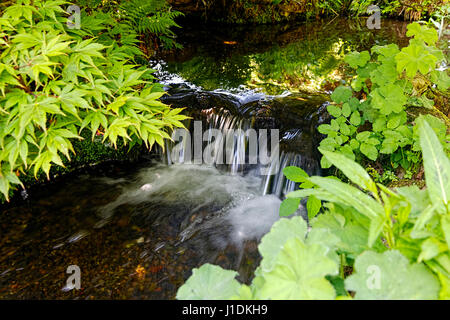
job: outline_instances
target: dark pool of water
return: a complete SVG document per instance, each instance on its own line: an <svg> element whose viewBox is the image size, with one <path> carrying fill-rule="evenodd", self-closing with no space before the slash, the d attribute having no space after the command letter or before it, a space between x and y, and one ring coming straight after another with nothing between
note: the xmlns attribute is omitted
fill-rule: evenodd
<svg viewBox="0 0 450 320"><path fill-rule="evenodd" d="M216 212L231 204L234 208L247 199L257 195L258 185L254 180L222 173L212 168L182 166L170 168L148 162L125 167L115 164L66 177L45 187L30 189L28 199L10 207L3 208L0 217L0 299L171 299L175 297L176 290L189 276L193 268L207 262L219 264L226 268L240 270L242 282L249 280L258 257L255 242L243 239L239 244L227 236L233 234L233 225L223 220L209 220L210 227L195 228L196 219L205 225L203 221L212 212ZM64 291L68 275L66 271L69 265L78 265L81 271L81 290ZM269 201L279 207L278 200L268 197ZM191 223L192 231L181 234ZM166 182L156 185L157 178ZM247 234L253 230L244 230Z"/></svg>
<svg viewBox="0 0 450 320"><path fill-rule="evenodd" d="M257 88L268 94L279 94L285 91L316 91L341 79L344 72L341 66L345 54L354 50L369 50L374 44L382 45L394 42L402 46L407 45L406 31L407 23L395 20L383 19L379 30L366 28L366 19L349 19L337 18L332 20L273 25L245 26L204 25L186 24L177 40L184 45L184 51L164 56L168 64L165 69L206 90L224 89L230 91L240 88Z"/></svg>

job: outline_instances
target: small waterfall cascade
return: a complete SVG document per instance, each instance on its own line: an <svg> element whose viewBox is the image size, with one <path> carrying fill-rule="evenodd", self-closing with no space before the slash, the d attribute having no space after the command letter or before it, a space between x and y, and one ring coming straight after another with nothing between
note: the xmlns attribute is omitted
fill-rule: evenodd
<svg viewBox="0 0 450 320"><path fill-rule="evenodd" d="M316 149L314 143L318 142L315 126L311 126L311 119L306 119L304 124L300 122L301 127L292 127L292 123L287 127L282 123L283 119L277 119L277 110L271 110L271 102L265 99L263 105L256 99L261 99L260 95L256 96L254 101L248 94L245 98L246 103L242 103L243 99L238 97L214 92L203 92L196 89L194 93L190 90L180 95L180 91L175 91L176 100L169 95L165 103L171 103L177 106L183 106L183 102L189 102L190 106L186 110L192 119L185 122L186 130L178 130L173 136L174 141L166 141L165 151L161 151L161 155L164 162L169 165L176 164L204 164L215 167L230 174L249 175L255 175L261 177L261 195L267 195L271 194L281 198L295 189L295 183L286 179L282 170L290 166L297 166L305 170L308 174L315 175L320 174L319 158L315 152ZM314 114L319 114L320 105L310 108ZM282 115L291 120L296 114L288 115ZM308 113L309 118L313 117Z"/></svg>

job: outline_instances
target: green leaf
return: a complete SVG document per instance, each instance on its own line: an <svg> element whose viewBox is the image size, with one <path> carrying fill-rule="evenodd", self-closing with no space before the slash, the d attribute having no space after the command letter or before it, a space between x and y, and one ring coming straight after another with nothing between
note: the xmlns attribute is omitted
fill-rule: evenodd
<svg viewBox="0 0 450 320"><path fill-rule="evenodd" d="M349 103L344 103L342 107L342 113L345 117L349 117L352 111L350 106Z"/></svg>
<svg viewBox="0 0 450 320"><path fill-rule="evenodd" d="M398 148L399 146L396 140L390 139L384 139L381 148L380 153L387 154L391 154L395 152Z"/></svg>
<svg viewBox="0 0 450 320"><path fill-rule="evenodd" d="M446 71L440 71L436 70L431 72L431 80L437 85L438 89L442 91L446 91L449 89L450 85L450 77L448 76Z"/></svg>
<svg viewBox="0 0 450 320"><path fill-rule="evenodd" d="M383 229L386 220L386 216L379 215L371 220L370 224L368 242L368 246L371 248L375 242L378 238Z"/></svg>
<svg viewBox="0 0 450 320"><path fill-rule="evenodd" d="M450 278L446 276L439 272L438 275L441 285L441 289L439 297L440 300L450 300Z"/></svg>
<svg viewBox="0 0 450 320"><path fill-rule="evenodd" d="M400 86L393 84L389 84L379 88L377 88L370 93L370 95L372 98L371 104L374 108L379 109L380 113L384 115L388 115L392 113L398 113L403 111L403 106L407 103L407 98L404 93L402 88Z"/></svg>
<svg viewBox="0 0 450 320"><path fill-rule="evenodd" d="M280 208L279 214L282 218L283 217L289 216L293 214L298 210L300 203L301 199L297 198L287 198L281 203Z"/></svg>
<svg viewBox="0 0 450 320"><path fill-rule="evenodd" d="M410 24L407 27L408 30L406 34L409 37L415 37L415 39L422 40L428 44L429 45L435 45L438 40L438 34L436 30L425 25L420 25L419 23L415 22Z"/></svg>
<svg viewBox="0 0 450 320"><path fill-rule="evenodd" d="M361 132L356 135L356 139L361 142L364 142L369 139L369 138L371 134L372 133L368 131L364 131L362 132Z"/></svg>
<svg viewBox="0 0 450 320"><path fill-rule="evenodd" d="M327 248L318 244L307 245L297 238L294 238L287 241L277 258L274 269L264 275L265 281L260 293L262 299L283 300L287 300L334 299L336 295L333 287L330 282L326 280L325 276L330 275L336 275L338 272L338 264L326 256Z"/></svg>
<svg viewBox="0 0 450 320"><path fill-rule="evenodd" d="M282 218L273 225L269 233L266 234L261 240L258 249L263 259L260 266L264 272L268 272L272 270L275 264L277 257L288 239L294 238L305 239L307 231L307 225L303 218L297 216L290 219Z"/></svg>
<svg viewBox="0 0 450 320"><path fill-rule="evenodd" d="M448 250L448 248L446 244L433 237L431 237L422 242L421 247L421 252L418 258L418 262L420 262L426 260L430 260L434 258L440 254Z"/></svg>
<svg viewBox="0 0 450 320"><path fill-rule="evenodd" d="M238 294L241 285L239 283L235 278L238 274L237 272L223 269L220 267L209 264L205 264L199 268L195 268L191 277L187 280L185 284L179 288L176 298L179 300L226 300Z"/></svg>
<svg viewBox="0 0 450 320"><path fill-rule="evenodd" d="M364 51L360 52L355 51L350 53L345 56L344 61L350 65L353 69L357 69L359 67L364 67L370 59L370 55L368 51Z"/></svg>
<svg viewBox="0 0 450 320"><path fill-rule="evenodd" d="M383 57L384 58L389 58L395 56L400 51L398 45L396 44L388 44L390 45L379 46L379 45L372 47L371 51L373 52L371 53L377 53Z"/></svg>
<svg viewBox="0 0 450 320"><path fill-rule="evenodd" d="M344 205L353 207L362 214L370 218L380 215L384 215L384 210L381 205L369 196L358 189L347 184L333 179L321 177L311 177L310 181L329 192L335 197L336 201ZM319 192L313 194L319 199L327 201L328 200L322 198Z"/></svg>
<svg viewBox="0 0 450 320"><path fill-rule="evenodd" d="M441 223L442 231L445 237L448 249L449 247L450 249L450 215L444 215L442 216L441 217Z"/></svg>
<svg viewBox="0 0 450 320"><path fill-rule="evenodd" d="M349 255L357 255L365 250L369 249L368 244L368 230L354 221L345 218L341 215L335 212L325 212L324 214L318 215L315 219L311 221L312 229L308 237L308 241L313 235L314 230L327 230L339 239L339 240L336 246L340 251L344 251ZM355 213L355 209L348 209L351 214Z"/></svg>
<svg viewBox="0 0 450 320"><path fill-rule="evenodd" d="M434 104L434 100L430 99L429 99L424 95L420 97L419 100L423 106L424 107L428 109L433 109Z"/></svg>
<svg viewBox="0 0 450 320"><path fill-rule="evenodd" d="M351 124L355 126L359 126L361 124L361 120L360 113L358 111L354 111L351 116L350 121Z"/></svg>
<svg viewBox="0 0 450 320"><path fill-rule="evenodd" d="M357 185L361 187L365 190L368 190L373 192L377 192L376 185L375 183L365 169L363 168L357 163L340 154L323 150L319 149L319 150L332 164L338 168L353 182Z"/></svg>
<svg viewBox="0 0 450 320"><path fill-rule="evenodd" d="M322 206L321 201L314 196L312 194L308 199L307 204L307 208L308 218L311 219L315 217L319 212Z"/></svg>
<svg viewBox="0 0 450 320"><path fill-rule="evenodd" d="M342 112L341 108L340 108L337 106L333 105L329 105L327 108L328 113L334 117L338 118L337 117L341 116Z"/></svg>
<svg viewBox="0 0 450 320"><path fill-rule="evenodd" d="M288 179L294 182L302 182L306 181L309 177L307 173L302 169L298 167L294 166L289 166L283 169L283 173L287 178Z"/></svg>
<svg viewBox="0 0 450 320"><path fill-rule="evenodd" d="M348 101L352 96L352 92L351 88L343 86L338 86L334 91L331 96L331 98L334 102L339 103L343 103Z"/></svg>
<svg viewBox="0 0 450 320"><path fill-rule="evenodd" d="M397 66L397 71L402 72L406 69L406 75L411 78L415 76L418 71L424 75L433 70L436 65L438 59L422 46L415 43L411 43L408 47L403 48L401 52L396 56Z"/></svg>
<svg viewBox="0 0 450 320"><path fill-rule="evenodd" d="M376 161L378 157L378 151L376 147L370 144L366 143L362 143L360 147L360 151L368 158L373 161Z"/></svg>
<svg viewBox="0 0 450 320"><path fill-rule="evenodd" d="M367 251L357 257L354 267L355 272L345 280L346 289L357 292L354 298L360 300L421 300L438 299L440 287L438 280L423 264L416 264L410 265L408 259L396 250L390 250L380 254L372 251Z"/></svg>
<svg viewBox="0 0 450 320"><path fill-rule="evenodd" d="M420 143L422 149L425 172L425 176L428 192L432 203L443 203L447 206L450 200L450 161L443 150L442 146L433 130L430 126L427 121L422 118L418 120Z"/></svg>

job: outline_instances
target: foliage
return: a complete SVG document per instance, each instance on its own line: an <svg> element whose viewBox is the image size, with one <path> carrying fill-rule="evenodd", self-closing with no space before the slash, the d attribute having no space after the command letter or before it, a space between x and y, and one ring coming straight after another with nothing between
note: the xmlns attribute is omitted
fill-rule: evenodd
<svg viewBox="0 0 450 320"><path fill-rule="evenodd" d="M410 20L419 20L426 16L430 16L442 10L442 8L446 6L446 0L393 0L395 1L387 0L383 0L380 4L381 9L383 14L388 15L403 15L405 19Z"/></svg>
<svg viewBox="0 0 450 320"><path fill-rule="evenodd" d="M360 50L375 42L380 43L397 42L400 35L394 32L387 35L368 31L362 25L362 20L346 20L345 25L342 20L337 19L326 24L318 22L299 26L287 31L277 25L245 27L236 26L223 37L236 41L236 45L223 45L218 49L201 42L195 43L197 54L192 58L181 58L171 62L168 67L169 72L178 74L207 90L215 90L216 88L233 89L243 84L248 87L262 88L267 94L278 95L286 91L317 92L325 87L338 81L343 77L343 68L341 68L346 52L354 50Z"/></svg>
<svg viewBox="0 0 450 320"><path fill-rule="evenodd" d="M261 24L293 20L299 17L309 19L324 16L344 16L351 17L363 15L369 15L368 9L373 5L378 6L384 16L391 16L395 17L402 16L407 20L419 20L422 18L429 17L443 9L446 5L446 0L336 0L270 0L266 1L256 0L224 0L220 1L208 0L198 0L193 2L194 10L202 11L205 18L222 22L235 23L259 23Z"/></svg>
<svg viewBox="0 0 450 320"><path fill-rule="evenodd" d="M163 146L165 138L170 138L168 131L175 127L182 127L181 121L186 117L179 115L181 109L173 109L157 100L164 94L161 86L152 82L151 70L134 64L132 56L136 50L134 37L121 43L107 37L102 40L109 42L107 46L95 40L87 31L66 29L67 15L62 7L68 4L64 1L19 0L15 5L7 7L0 19L1 32L0 37L0 143L0 192L8 199L9 191L12 186L21 184L20 175L32 170L36 177L41 169L49 176L50 167L55 164L63 167L62 155L70 160L70 154L74 152L72 141L81 138L80 134L85 129L89 129L93 138L97 135L103 135L103 141L116 146L120 138L126 144L144 143L149 149L156 143ZM96 21L90 21L94 26Z"/></svg>
<svg viewBox="0 0 450 320"><path fill-rule="evenodd" d="M165 49L182 48L175 40L176 36L172 29L175 27L180 27L175 21L176 18L182 15L182 13L172 9L166 0L110 0L106 1L94 0L77 0L76 3L90 11L95 15L99 13L107 13L111 18L111 22L115 21L122 24L126 24L133 30L145 38L151 34L156 36L160 41Z"/></svg>
<svg viewBox="0 0 450 320"><path fill-rule="evenodd" d="M374 182L361 166L340 153L321 150L327 160L341 170L355 186L344 183L333 177L306 177L302 171L291 168L285 173L295 181L304 181L315 187L295 191L287 195L288 199L301 199L313 195L325 203L323 212L310 220L310 230L302 217L283 218L276 222L269 233L263 237L259 246L262 259L250 286L243 285L237 290L235 280L229 281L224 289L223 279L231 277L233 273L216 267L213 273L202 266L203 278L193 275L179 291L178 299L209 299L219 293L209 290L209 283L218 283L228 299L433 299L449 297L448 286L450 275L450 201L448 193L450 189L450 162L430 125L422 118L417 121L425 166L427 190L420 190L416 187L404 187L392 190ZM191 288L191 292L187 294L187 288ZM200 297L196 292L204 292ZM205 283L202 279L210 279Z"/></svg>
<svg viewBox="0 0 450 320"><path fill-rule="evenodd" d="M408 46L400 50L397 45L374 46L371 51L353 52L346 56L345 60L351 68L356 69L356 76L350 87L342 86L336 88L331 97L335 104L328 106L328 113L334 117L330 123L319 126L318 131L328 136L319 144L323 150L336 151L354 160L364 157L374 162L383 155L388 155L393 168L400 166L409 171L419 160L417 153L419 152L418 140L412 125L407 118L407 106L419 106L433 109L434 101L426 96L433 94L448 94L450 79L446 72L437 70L436 66L444 60L443 52L435 47L438 36L436 30L413 22L408 27L407 35L413 37ZM441 143L447 147L445 135L438 132L446 131L446 126L441 120L433 119L433 128L439 135ZM331 164L324 155L321 163L323 168L329 168ZM367 98L360 100L354 96L356 92Z"/></svg>

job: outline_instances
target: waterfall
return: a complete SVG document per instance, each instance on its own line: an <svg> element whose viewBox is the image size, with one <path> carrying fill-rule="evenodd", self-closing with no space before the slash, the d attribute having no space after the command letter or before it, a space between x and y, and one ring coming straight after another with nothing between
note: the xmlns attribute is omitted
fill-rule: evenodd
<svg viewBox="0 0 450 320"><path fill-rule="evenodd" d="M175 142L167 141L164 152L160 152L166 164L207 164L232 174L245 175L249 174L261 176L261 195L267 195L272 194L280 198L294 190L296 186L294 182L287 180L283 173L283 169L289 166L298 166L311 175L320 174L319 158L315 152L316 148L314 144L318 142L316 131L316 126L312 125L314 116L320 121L320 112L323 101L319 103L315 100L306 108L297 110L289 115L288 111L292 108L297 108L298 98L287 99L284 95L280 101L273 97L262 99L260 93L253 97L247 93L242 97L238 95L213 92L207 92L196 89L181 87L175 87L163 101L167 103L174 104L178 107L186 107L185 103L189 104L186 110L191 119L185 122L186 130L173 136ZM269 163L262 164L261 153L261 129L270 132L281 127L281 139L277 139L277 150L267 149L267 156L272 156ZM194 152L200 143L203 154L195 157ZM286 126L282 118L287 118L294 123ZM303 118L296 120L298 110L303 112ZM282 117L278 114L279 110L272 110L272 105L277 109L283 108ZM270 136L266 142L270 145ZM289 106L293 101L295 106ZM200 134L195 130L201 130Z"/></svg>

